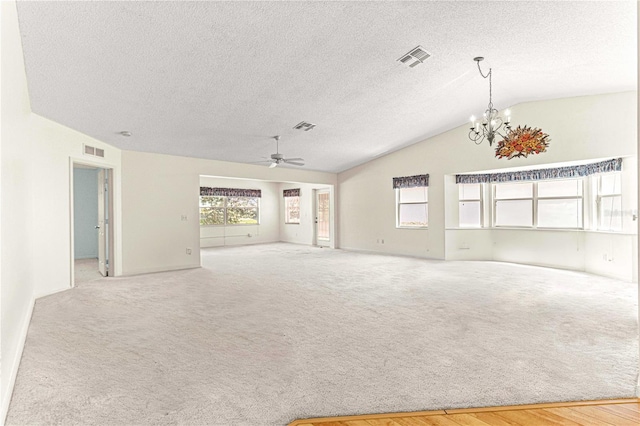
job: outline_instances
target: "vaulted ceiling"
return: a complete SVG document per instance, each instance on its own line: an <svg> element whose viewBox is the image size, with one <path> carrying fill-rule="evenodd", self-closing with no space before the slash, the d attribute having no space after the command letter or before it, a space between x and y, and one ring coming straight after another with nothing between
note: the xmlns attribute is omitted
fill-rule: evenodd
<svg viewBox="0 0 640 426"><path fill-rule="evenodd" d="M273 136L281 134L280 151L288 157L304 157L306 169L339 172L460 125L486 108L489 82L481 77L472 57L485 56L484 68L493 67L494 106L501 108L527 101L637 89L637 2L552 2L355 2L337 1L315 2L188 2L18 1L18 10L32 111L122 149L153 152L248 163L264 159L276 151ZM396 60L419 44L433 56L412 69ZM317 125L309 132L293 129L302 120ZM132 137L122 137L120 131L131 131Z"/></svg>

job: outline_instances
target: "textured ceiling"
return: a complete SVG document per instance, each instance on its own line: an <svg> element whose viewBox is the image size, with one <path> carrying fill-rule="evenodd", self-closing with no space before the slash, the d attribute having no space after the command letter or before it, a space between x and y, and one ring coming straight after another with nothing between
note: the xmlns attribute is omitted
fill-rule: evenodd
<svg viewBox="0 0 640 426"><path fill-rule="evenodd" d="M42 2L18 1L18 8L32 111L120 148L248 163L275 153L274 135L283 135L279 150L287 157L305 157L306 169L339 172L460 125L471 115L483 112L488 101L488 82L480 77L472 57L485 56L484 65L493 67L494 103L499 109L525 101L637 89L636 2L185 2ZM419 44L434 56L415 68L407 68L395 60ZM309 132L291 129L303 119L318 126ZM127 138L118 134L125 129L134 134Z"/></svg>

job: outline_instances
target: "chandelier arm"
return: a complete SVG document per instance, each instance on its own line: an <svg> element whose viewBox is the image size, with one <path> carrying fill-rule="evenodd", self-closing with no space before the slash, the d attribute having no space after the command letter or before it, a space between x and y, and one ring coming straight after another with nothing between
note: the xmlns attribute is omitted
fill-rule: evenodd
<svg viewBox="0 0 640 426"><path fill-rule="evenodd" d="M472 128L470 131L468 136L470 140L472 140L475 144L479 145L480 144L484 141L485 137L484 132L481 134L482 133L476 131Z"/></svg>

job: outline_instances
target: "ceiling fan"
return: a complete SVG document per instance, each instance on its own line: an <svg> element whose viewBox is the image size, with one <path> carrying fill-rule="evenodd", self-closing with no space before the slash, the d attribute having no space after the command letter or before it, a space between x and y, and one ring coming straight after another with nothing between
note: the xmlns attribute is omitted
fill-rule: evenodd
<svg viewBox="0 0 640 426"><path fill-rule="evenodd" d="M304 166L304 159L300 158L284 158L283 154L279 154L279 144L280 136L275 136L272 138L276 140L276 153L271 155L269 160L261 161L270 163L268 167L272 168L276 167L280 164L284 163L299 166Z"/></svg>

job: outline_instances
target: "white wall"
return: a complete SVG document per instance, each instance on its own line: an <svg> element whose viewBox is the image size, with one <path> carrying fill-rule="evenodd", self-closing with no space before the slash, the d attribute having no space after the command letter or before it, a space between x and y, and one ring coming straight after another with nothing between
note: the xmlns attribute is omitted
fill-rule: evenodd
<svg viewBox="0 0 640 426"><path fill-rule="evenodd" d="M281 192L279 195L279 183L239 179L229 179L200 176L200 186L229 188L256 189L261 190L260 209L260 225L211 226L200 226L200 247L210 247L278 242L280 234L280 210Z"/></svg>
<svg viewBox="0 0 640 426"><path fill-rule="evenodd" d="M588 242L590 254L598 238L583 234L578 237L562 232L527 231L526 238L506 230L500 230L491 235L481 230L445 230L457 225L457 189L452 181L454 174L577 161L585 161L616 157L635 157L637 148L637 92L620 93L525 103L511 107L515 122L541 128L551 136L552 141L547 153L525 158L508 160L495 158L493 149L485 143L476 147L467 137L468 129L465 125L339 174L340 238L342 248L382 252L436 258L502 260L530 262L532 253L540 247L547 247L542 264L578 269L588 269L583 253L574 254L575 238ZM429 198L429 230L395 229L395 196L391 178L425 173L430 175ZM629 185L624 208L626 212L637 208L636 186L637 178L637 162L625 160L625 182ZM637 267L623 256L618 256L625 278ZM613 266L598 268L589 263L589 271L609 274ZM637 234L637 222L625 227L625 233ZM385 245L376 242L380 238L385 238ZM613 127L601 123L617 123ZM637 237L632 234L633 246ZM519 250L517 256L510 250ZM587 244L581 249L587 252Z"/></svg>
<svg viewBox="0 0 640 426"><path fill-rule="evenodd" d="M32 113L30 107L15 2L1 1L1 43L2 51L1 74L1 179L0 226L2 230L1 253L1 347L2 373L0 387L1 408L0 419L5 418L35 296L36 297L70 288L72 255L71 246L71 157L83 158L81 144L85 143L105 149L105 159L96 162L118 168L120 164L120 151L103 143ZM116 204L116 246L120 233L117 223L120 212ZM119 191L119 178L116 174L115 189ZM42 206L47 206L45 215L42 211ZM116 273L119 267L116 256Z"/></svg>
<svg viewBox="0 0 640 426"><path fill-rule="evenodd" d="M200 263L200 233L198 204L200 176L210 176L274 182L296 182L335 185L338 178L335 174L280 167L276 168L245 164L129 151L123 151L122 156L123 175L122 179L123 249L123 274L133 274L198 267ZM186 255L186 248L192 248L192 255ZM187 216L187 221L182 220L182 216Z"/></svg>

